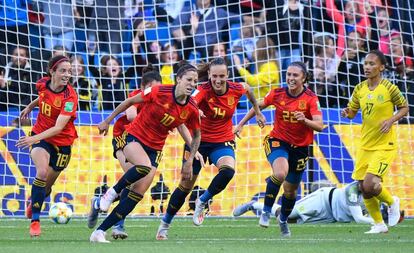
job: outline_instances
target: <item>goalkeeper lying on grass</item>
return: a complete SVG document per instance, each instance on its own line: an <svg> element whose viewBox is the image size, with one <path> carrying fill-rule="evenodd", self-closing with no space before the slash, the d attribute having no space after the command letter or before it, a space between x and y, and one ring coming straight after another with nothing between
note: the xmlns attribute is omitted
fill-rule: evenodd
<svg viewBox="0 0 414 253"><path fill-rule="evenodd" d="M342 188L328 187L322 187L296 202L294 208L289 216L289 221L296 222L300 224L307 223L322 223L345 222L350 222L354 221L358 223L365 223L372 224L373 222L372 218L364 215L366 213L362 198L361 192L358 188L358 182L355 181ZM250 210L257 214L260 214L263 208L263 203L254 200L239 206L234 209L233 214L236 217L240 216ZM272 214L277 216L280 211L280 205L275 203L272 208ZM384 218L388 218L389 213L388 208L383 208L382 211ZM403 216L403 210L399 222L402 222Z"/></svg>

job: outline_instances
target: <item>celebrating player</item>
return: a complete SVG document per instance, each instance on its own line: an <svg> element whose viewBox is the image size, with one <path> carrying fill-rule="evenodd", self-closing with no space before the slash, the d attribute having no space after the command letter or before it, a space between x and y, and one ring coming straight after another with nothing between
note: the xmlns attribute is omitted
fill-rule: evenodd
<svg viewBox="0 0 414 253"><path fill-rule="evenodd" d="M284 188L284 192L282 199L281 213L278 219L282 236L290 236L291 234L287 223L287 219L291 212L296 202L297 187L299 186L308 158L308 147L313 141L313 131L322 131L323 127L322 114L319 108L319 103L316 95L305 86L307 79L307 72L305 64L301 62L293 62L288 67L286 77L288 87L274 89L267 94L263 102L258 103L261 110L271 105L276 107L274 127L270 134L264 138L264 147L267 158L272 168L272 175L268 177L263 211L260 218L259 224L263 227L269 227L270 212L282 183ZM254 113L251 109L235 129L236 135L240 136L242 128L247 121L252 118Z"/></svg>
<svg viewBox="0 0 414 253"><path fill-rule="evenodd" d="M219 168L219 172L213 179L209 187L200 198L196 200L195 210L193 220L194 224L198 226L203 222L204 216L204 208L207 202L215 195L225 189L227 185L233 177L235 165L235 146L232 119L239 100L242 95L246 93L254 108L256 115L256 119L260 126L264 126L265 119L258 107L253 94L248 85L244 85L228 81L228 68L226 62L223 58L215 58L208 64L208 71L209 81L199 86L193 95L200 109L204 114L201 120L201 141L199 151L205 162L208 157L209 162ZM168 239L168 231L173 218L184 203L186 197L191 191L203 165L198 161L194 161L193 170L194 177L191 179L183 178L171 196L166 213L162 220L157 232L156 240L164 240ZM183 161L188 161L190 148L185 146Z"/></svg>
<svg viewBox="0 0 414 253"><path fill-rule="evenodd" d="M115 198L120 194L123 189L150 174L152 170L156 170L157 166L161 159L161 152L167 138L169 131L185 123L193 133L188 160L184 163L181 173L183 179L191 180L193 159L198 149L200 141L200 127L199 110L194 100L191 95L197 84L197 69L189 63L180 67L177 72L176 85L172 86L156 86L148 88L141 93L122 102L109 117L98 126L100 133L107 134L110 122L120 113L135 104L146 102L145 109L134 120L127 128L126 144L123 150L126 159L133 165L119 180L114 186L107 191L100 201L100 210L107 211ZM144 195L131 189L128 194L127 198L123 199L97 229L90 235L90 242L108 242L105 238L105 231L131 212Z"/></svg>
<svg viewBox="0 0 414 253"><path fill-rule="evenodd" d="M126 114L120 117L115 123L113 129L113 138L112 143L114 152L113 155L119 162L124 172L125 172L130 168L134 165L127 161L123 152L123 149L125 145L125 138L127 134L125 131L126 126L135 119L137 115L142 109L144 105L143 102L132 106L126 109ZM132 97L140 93L147 88L161 84L161 77L159 73L152 68L152 66L144 67L141 85L141 89L138 89L130 93L129 97ZM139 182L133 185L133 191L143 195L151 184L156 171L152 169L149 175L139 180ZM97 222L99 211L99 197L93 197L91 203L91 210L88 216L88 228L94 228ZM112 236L115 240L119 238L124 239L128 237L128 235L125 231L124 224L125 219L122 219L113 227ZM127 197L130 190L128 186L122 192L120 197L121 201Z"/></svg>
<svg viewBox="0 0 414 253"><path fill-rule="evenodd" d="M398 197L392 197L388 190L381 184L391 165L396 155L396 134L393 128L393 124L407 114L408 110L408 105L397 86L386 79L382 78L382 71L384 71L386 64L386 59L383 53L377 50L370 51L364 61L364 72L367 79L356 86L347 108L342 110L342 116L351 119L355 117L359 109L361 109L362 115L362 134L360 147L356 159L356 163L352 178L360 182L365 205L368 211L375 223L367 233L372 234L384 233L388 232L388 227L384 222L379 207L379 202L385 202L389 207L388 226L395 226L400 218L399 201ZM398 108L398 112L394 114L394 107Z"/></svg>
<svg viewBox="0 0 414 253"><path fill-rule="evenodd" d="M56 56L49 61L48 68L48 77L41 78L36 84L36 88L38 92L38 98L30 103L21 113L20 117L23 119L28 118L29 113L38 105L40 108L36 123L32 129L31 135L22 137L18 140L16 146L22 148L31 147L30 154L33 161L36 167L36 177L32 183L31 198L31 204L28 205L27 215L31 220L30 228L29 232L31 237L40 236L41 232L40 221L40 213L45 198L50 194L52 186L62 171L67 167L71 157L71 146L77 137L77 133L74 124L78 102L78 97L73 87L68 83L71 76L71 67L70 60L64 56Z"/></svg>

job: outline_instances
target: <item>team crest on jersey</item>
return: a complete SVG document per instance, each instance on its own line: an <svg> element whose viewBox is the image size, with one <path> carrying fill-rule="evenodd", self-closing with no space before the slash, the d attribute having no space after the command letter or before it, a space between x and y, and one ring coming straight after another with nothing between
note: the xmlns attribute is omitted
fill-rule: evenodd
<svg viewBox="0 0 414 253"><path fill-rule="evenodd" d="M228 98L228 104L229 106L234 104L235 102L235 97L231 96L229 97Z"/></svg>
<svg viewBox="0 0 414 253"><path fill-rule="evenodd" d="M378 95L377 100L379 102L384 102L384 96L382 95Z"/></svg>
<svg viewBox="0 0 414 253"><path fill-rule="evenodd" d="M190 111L184 110L180 113L180 118L185 120L186 119L187 119L189 112Z"/></svg>
<svg viewBox="0 0 414 253"><path fill-rule="evenodd" d="M57 107L61 107L62 101L61 102L61 98L58 97L58 98L55 99L53 103L54 106Z"/></svg>
<svg viewBox="0 0 414 253"><path fill-rule="evenodd" d="M286 104L285 101L281 101L280 104L282 106L284 106Z"/></svg>
<svg viewBox="0 0 414 253"><path fill-rule="evenodd" d="M169 109L170 105L167 103L162 106L166 109Z"/></svg>
<svg viewBox="0 0 414 253"><path fill-rule="evenodd" d="M301 110L305 110L306 108L306 101L304 100L299 100L298 108Z"/></svg>
<svg viewBox="0 0 414 253"><path fill-rule="evenodd" d="M214 98L211 98L207 101L210 103L214 102Z"/></svg>
<svg viewBox="0 0 414 253"><path fill-rule="evenodd" d="M42 92L38 95L41 97L44 97L45 93L44 95L44 92Z"/></svg>

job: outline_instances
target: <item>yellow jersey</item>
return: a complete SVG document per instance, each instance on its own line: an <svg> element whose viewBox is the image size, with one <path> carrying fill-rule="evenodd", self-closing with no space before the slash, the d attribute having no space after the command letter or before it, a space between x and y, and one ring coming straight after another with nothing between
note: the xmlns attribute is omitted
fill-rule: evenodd
<svg viewBox="0 0 414 253"><path fill-rule="evenodd" d="M394 113L395 106L400 107L406 105L407 102L401 93L398 87L386 79L382 79L378 85L373 91L369 89L367 81L363 81L356 86L348 105L352 110L357 111L361 108L362 115L361 148L365 150L391 150L396 148L396 134L393 126L388 133L381 133L380 130L382 122L392 117Z"/></svg>
<svg viewBox="0 0 414 253"><path fill-rule="evenodd" d="M268 63L265 63L260 66L257 74L253 75L245 68L241 68L239 71L240 76L251 86L254 92L255 98L262 101L265 97L271 90L280 86L279 80L280 78L279 73L279 69L277 63L273 61L269 61Z"/></svg>

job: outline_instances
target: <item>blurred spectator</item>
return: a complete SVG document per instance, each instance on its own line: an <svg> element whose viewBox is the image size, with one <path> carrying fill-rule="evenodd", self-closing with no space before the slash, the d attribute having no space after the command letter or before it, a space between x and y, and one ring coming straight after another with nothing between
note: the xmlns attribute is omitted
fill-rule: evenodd
<svg viewBox="0 0 414 253"><path fill-rule="evenodd" d="M170 23L172 24L176 18L180 15L181 11L185 4L186 0L157 0L155 6L154 13L156 17L158 22L165 22Z"/></svg>
<svg viewBox="0 0 414 253"><path fill-rule="evenodd" d="M32 71L28 58L28 52L26 48L22 47L18 47L13 50L10 63L0 69L0 108L2 111L14 108L21 110L33 100L32 96L35 94L35 82L38 78L36 72Z"/></svg>
<svg viewBox="0 0 414 253"><path fill-rule="evenodd" d="M88 36L89 42L89 48L92 49L96 46L100 52L108 52L111 54L118 54L122 53L122 35L123 29L125 25L124 18L124 12L125 0L95 0L94 12L92 21L91 28L95 33L93 33Z"/></svg>
<svg viewBox="0 0 414 253"><path fill-rule="evenodd" d="M207 45L211 45L220 41L222 41L222 32L226 32L224 28L228 28L231 22L240 22L240 16L231 15L224 9L211 6L211 0L197 0L195 6L184 6L180 15L173 23L171 30L173 36L184 51L184 58L189 60L190 53L196 51L203 57L207 57Z"/></svg>
<svg viewBox="0 0 414 253"><path fill-rule="evenodd" d="M241 32L241 36L240 38L233 41L231 46L232 48L231 53L238 52L244 52L246 56L249 61L253 61L253 54L255 50L257 40L258 40L255 33L254 25L247 22L243 22Z"/></svg>
<svg viewBox="0 0 414 253"><path fill-rule="evenodd" d="M347 37L346 50L342 56L340 64L338 68L338 82L344 85L344 87L347 87L347 95L352 94L353 89L356 85L362 81L362 77L364 76L363 65L364 60L367 53L365 46L365 40L359 32L355 31L350 33Z"/></svg>
<svg viewBox="0 0 414 253"><path fill-rule="evenodd" d="M324 33L319 33L314 35L315 53L314 60L311 67L313 71L314 83L314 91L318 96L322 107L339 107L339 97L346 100L345 93L346 89L338 84L336 79L338 67L340 63L340 58L336 55L334 41L334 37L332 34Z"/></svg>
<svg viewBox="0 0 414 253"><path fill-rule="evenodd" d="M75 8L76 26L80 28L85 28L89 29L90 27L91 22L94 8L93 8L95 0L75 0Z"/></svg>
<svg viewBox="0 0 414 253"><path fill-rule="evenodd" d="M398 34L398 36L393 36L391 39L391 51L393 67L395 71L394 82L399 88L406 98L409 106L409 115L408 120L410 123L414 123L414 61L412 49L409 48L408 45L403 42L401 34Z"/></svg>
<svg viewBox="0 0 414 253"><path fill-rule="evenodd" d="M42 33L44 40L44 49L52 50L55 46L59 45L63 46L69 50L71 50L74 43L74 30L75 26L74 13L75 9L72 0L57 0L53 1L45 0L33 0L33 10L38 11L42 13L44 17L44 21L42 25Z"/></svg>
<svg viewBox="0 0 414 253"><path fill-rule="evenodd" d="M335 4L335 0L325 0L328 15L333 21L337 27L337 54L341 57L345 49L346 34L347 34L353 31L357 31L365 36L367 34L367 30L370 26L370 21L363 5L354 0L340 2L344 4L343 13L340 12Z"/></svg>
<svg viewBox="0 0 414 253"><path fill-rule="evenodd" d="M162 47L161 54L161 61L160 74L162 78L162 84L167 85L174 85L175 83L175 78L173 69L173 65L178 62L180 61L180 57L177 51L177 47L173 42L172 44L168 43Z"/></svg>
<svg viewBox="0 0 414 253"><path fill-rule="evenodd" d="M305 11L309 13L309 8L298 0L277 0L277 27L276 32L278 40L276 42L279 46L279 54L281 66L282 80L285 80L286 70L290 63L296 61L302 61L304 36L305 22L309 22L305 18Z"/></svg>
<svg viewBox="0 0 414 253"><path fill-rule="evenodd" d="M377 49L384 53L389 59L391 51L390 45L391 37L394 36L399 36L399 32L395 29L391 29L389 17L388 13L386 8L380 7L373 10L369 17L371 21L372 27L370 45L371 49Z"/></svg>
<svg viewBox="0 0 414 253"><path fill-rule="evenodd" d="M233 57L234 64L240 75L255 91L255 95L257 99L264 99L265 95L272 89L279 85L279 79L280 77L278 64L276 58L276 49L273 41L269 38L263 37L258 40L256 46L256 50L254 55L255 69L256 74L251 74L243 65L239 55L234 54Z"/></svg>
<svg viewBox="0 0 414 253"><path fill-rule="evenodd" d="M6 57L12 54L14 48L18 46L28 48L29 43L28 32L28 7L27 5L28 1L18 0L0 0L0 9L1 7L0 16L0 66L5 66L8 60Z"/></svg>
<svg viewBox="0 0 414 253"><path fill-rule="evenodd" d="M92 108L92 97L93 95L91 81L86 77L86 73L84 61L82 57L77 55L71 56L72 72L72 78L71 82L76 90L79 97L79 107L78 105L79 110L90 111Z"/></svg>
<svg viewBox="0 0 414 253"><path fill-rule="evenodd" d="M98 109L109 110L113 110L122 102L126 99L129 91L129 86L130 82L140 75L143 65L138 63L140 56L134 52L133 61L132 66L123 72L121 62L114 55L103 55L100 59L100 70L97 69L94 64L95 53L93 50L88 58L89 66L89 71L95 79L99 90L98 98L102 104L98 106Z"/></svg>

